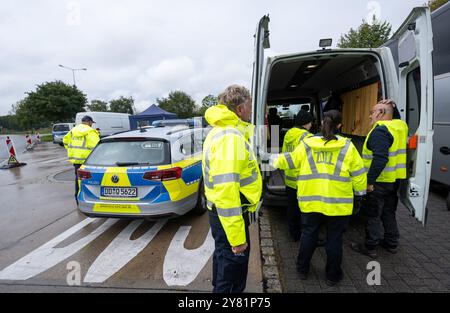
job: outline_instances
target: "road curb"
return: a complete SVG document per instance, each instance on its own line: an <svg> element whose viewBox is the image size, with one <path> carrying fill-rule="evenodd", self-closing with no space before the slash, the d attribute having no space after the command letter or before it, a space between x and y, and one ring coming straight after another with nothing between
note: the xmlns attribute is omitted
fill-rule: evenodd
<svg viewBox="0 0 450 313"><path fill-rule="evenodd" d="M269 215L269 211L267 208L263 207L261 211L261 215L259 218L260 244L262 262L263 284L263 288L265 293L282 293L282 286L280 280L277 258L275 252Z"/></svg>

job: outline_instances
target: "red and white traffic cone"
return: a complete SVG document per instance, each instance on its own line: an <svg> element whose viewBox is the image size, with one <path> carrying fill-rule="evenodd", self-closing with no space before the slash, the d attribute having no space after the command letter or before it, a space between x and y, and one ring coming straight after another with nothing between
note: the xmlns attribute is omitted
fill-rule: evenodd
<svg viewBox="0 0 450 313"><path fill-rule="evenodd" d="M26 135L26 150L31 150L33 149L33 145L31 136L30 135Z"/></svg>
<svg viewBox="0 0 450 313"><path fill-rule="evenodd" d="M9 157L7 163L1 166L0 165L0 169L6 169L26 165L26 163L19 162L17 158L14 146L12 140L11 140L8 135L6 138L6 143L9 154Z"/></svg>

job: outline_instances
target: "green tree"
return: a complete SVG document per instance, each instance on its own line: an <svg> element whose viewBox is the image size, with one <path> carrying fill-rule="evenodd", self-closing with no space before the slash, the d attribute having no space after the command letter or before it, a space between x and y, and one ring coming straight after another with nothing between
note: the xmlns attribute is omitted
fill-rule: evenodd
<svg viewBox="0 0 450 313"><path fill-rule="evenodd" d="M134 106L134 99L131 97L125 97L121 96L117 99L111 100L109 103L111 113L112 112L123 113L134 114L135 109Z"/></svg>
<svg viewBox="0 0 450 313"><path fill-rule="evenodd" d="M177 114L179 118L186 118L193 117L196 111L196 105L194 100L186 93L182 91L170 91L168 98L157 99L158 106L163 109L169 112Z"/></svg>
<svg viewBox="0 0 450 313"><path fill-rule="evenodd" d="M23 127L30 128L45 127L57 122L62 122L73 121L76 113L85 111L85 106L87 102L86 95L75 86L66 84L61 81L56 81L52 82L46 82L38 85L35 91L28 92L26 97L13 106L12 110L16 115L19 122Z"/></svg>
<svg viewBox="0 0 450 313"><path fill-rule="evenodd" d="M430 0L429 2L428 0L428 5L430 8L431 12L435 11L436 9L445 4L450 0Z"/></svg>
<svg viewBox="0 0 450 313"><path fill-rule="evenodd" d="M384 43L390 38L392 28L391 24L386 21L382 22L376 19L375 14L370 25L365 19L356 31L352 27L349 32L341 36L337 45L340 48L373 48L381 46Z"/></svg>
<svg viewBox="0 0 450 313"><path fill-rule="evenodd" d="M205 112L208 108L212 106L217 105L218 101L218 98L215 96L210 94L210 95L205 96L202 100L202 105L196 113L196 115L203 116L204 116Z"/></svg>
<svg viewBox="0 0 450 313"><path fill-rule="evenodd" d="M19 123L18 124L17 117L14 115L6 115L4 116L0 116L0 133L7 133L11 130L23 130L23 129Z"/></svg>
<svg viewBox="0 0 450 313"><path fill-rule="evenodd" d="M108 103L104 101L100 100L91 100L90 104L87 105L87 109L90 111L95 112L107 112L108 110Z"/></svg>

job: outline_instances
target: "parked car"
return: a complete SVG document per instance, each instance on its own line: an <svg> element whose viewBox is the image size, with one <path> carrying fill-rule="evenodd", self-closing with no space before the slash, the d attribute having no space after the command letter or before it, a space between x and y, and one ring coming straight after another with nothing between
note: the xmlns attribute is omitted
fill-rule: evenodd
<svg viewBox="0 0 450 313"><path fill-rule="evenodd" d="M268 108L281 104L286 105L304 103L310 104L310 112L315 116L315 130L319 128L325 106L342 110L344 136L350 137L357 147L361 148L370 127L368 123L368 112L377 101L384 98L391 98L396 102L401 117L409 125L409 140L407 152L407 178L400 186L400 198L416 219L425 225L433 152L433 77L432 56L433 46L430 11L428 6L415 8L393 36L391 40L380 48L336 49L329 49L332 40L321 40L321 50L264 57L265 49L270 48L269 35L269 16L264 16L258 23L255 38L255 52L252 86L253 110L252 123L264 126ZM263 171L265 201L275 200L279 205L281 197L285 196L283 173L264 167ZM278 152L281 144L269 146L263 131L259 131L254 141L254 149L258 157L268 152ZM342 101L334 101L328 106L331 97L337 98L342 94ZM287 34L292 30L285 30Z"/></svg>
<svg viewBox="0 0 450 313"><path fill-rule="evenodd" d="M79 204L78 209L87 216L108 217L172 218L182 215L192 210L199 215L206 211L206 204L201 164L203 142L209 130L198 128L190 128L182 127L155 127L127 132L103 138L89 156L78 172L80 187L80 191L78 195Z"/></svg>
<svg viewBox="0 0 450 313"><path fill-rule="evenodd" d="M129 119L130 115L125 113L103 112L80 112L76 114L75 121L77 125L81 123L82 116L88 115L93 118L94 122L95 122L92 127L98 131L100 135L100 137L104 137L112 135L116 133L122 132L130 130L130 123Z"/></svg>
<svg viewBox="0 0 450 313"><path fill-rule="evenodd" d="M57 123L52 126L52 132L53 142L54 144L58 144L63 147L63 137L76 125L73 123Z"/></svg>

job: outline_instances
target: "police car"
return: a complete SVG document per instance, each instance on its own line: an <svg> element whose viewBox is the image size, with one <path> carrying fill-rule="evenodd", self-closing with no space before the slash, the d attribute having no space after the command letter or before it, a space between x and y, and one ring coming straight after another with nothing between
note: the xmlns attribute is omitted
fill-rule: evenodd
<svg viewBox="0 0 450 313"><path fill-rule="evenodd" d="M130 131L103 138L92 152L78 171L80 190L78 196L80 211L89 217L119 217L170 218L180 216L192 210L199 215L206 211L206 203L202 178L201 158L203 142L209 130L205 128L190 128L186 126L174 127L149 127L134 131Z"/></svg>

